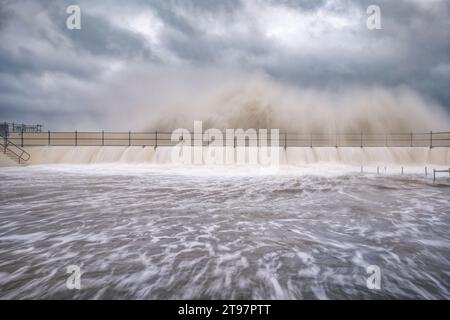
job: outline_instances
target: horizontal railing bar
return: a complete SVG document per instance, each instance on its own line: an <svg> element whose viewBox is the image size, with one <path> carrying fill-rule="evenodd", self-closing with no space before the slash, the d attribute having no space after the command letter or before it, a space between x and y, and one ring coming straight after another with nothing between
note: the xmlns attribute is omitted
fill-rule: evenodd
<svg viewBox="0 0 450 320"><path fill-rule="evenodd" d="M420 132L368 133L361 132L313 133L299 133L282 131L274 137L278 139L278 146L283 147L369 147L447 147L450 143L450 132L430 132L424 133ZM179 144L182 139L172 139L172 132L161 131L141 132L87 131L49 131L45 132L16 132L11 134L8 140L24 146L127 146L173 146ZM260 146L261 134L255 130L255 134L227 137L226 131L220 131L225 142L217 144L224 146L230 145L239 146ZM185 144L194 146L193 142L196 138L203 139L202 146L206 146L215 141L213 133L204 131L200 133L190 132L190 143ZM267 145L272 144L272 133L268 131L266 137Z"/></svg>
<svg viewBox="0 0 450 320"><path fill-rule="evenodd" d="M25 139L34 140L43 140L47 139L47 136L43 137L24 137ZM83 137L78 136L78 139L97 139L101 140L103 137ZM111 137L108 139L124 140L128 140L128 136L126 137ZM385 137L375 138L370 138L364 137L364 140L385 140ZM141 140L150 139L152 140L156 138L154 137L140 138L136 137L132 137L134 139ZM57 139L74 139L74 137L56 137L52 136L52 138ZM290 140L311 140L308 138L287 138ZM407 138L395 138L395 140L404 141L411 141ZM330 139L322 138L313 138L319 140L329 140L335 138L335 136L331 136ZM433 140L450 140L450 138L437 138L433 137ZM347 138L344 140L360 140L360 138ZM415 138L412 140L430 140L425 138ZM16 138L9 137L8 140L17 139L21 139L21 137L14 137ZM171 139L166 137L158 137L158 141L160 139ZM284 138L282 135L278 138ZM269 139L271 137L266 137ZM255 138L258 139L260 138Z"/></svg>
<svg viewBox="0 0 450 320"><path fill-rule="evenodd" d="M361 135L361 132L347 133L343 132L331 133L307 133L285 132L279 132L280 134L299 135L334 135ZM411 135L411 132L406 132L374 133L368 133L362 132L363 135ZM132 134L171 134L174 132L165 132L155 131L151 132L131 131ZM129 131L104 131L103 134L129 134ZM75 134L75 131L49 131L53 134ZM93 134L102 134L102 131L77 131L78 134L86 133ZM34 134L45 135L49 132L24 132L25 135L29 135ZM429 135L431 132L412 132L413 135ZM450 134L450 132L433 132L433 134ZM19 134L20 136L21 132L15 132L14 134ZM202 134L208 134L207 132L203 131ZM268 135L270 135L270 129L266 129L269 130ZM225 133L225 130L220 132ZM191 132L193 135L194 133L192 130Z"/></svg>

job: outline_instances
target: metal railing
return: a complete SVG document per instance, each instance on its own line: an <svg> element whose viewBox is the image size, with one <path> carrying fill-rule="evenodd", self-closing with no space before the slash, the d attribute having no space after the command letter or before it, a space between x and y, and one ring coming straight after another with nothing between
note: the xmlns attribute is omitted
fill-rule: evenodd
<svg viewBox="0 0 450 320"><path fill-rule="evenodd" d="M0 135L0 146L5 154L8 153L8 152L16 157L19 164L23 161L27 161L31 158L30 154L20 147L14 143L8 138L3 136L4 135Z"/></svg>
<svg viewBox="0 0 450 320"><path fill-rule="evenodd" d="M439 170L433 169L433 180L435 183L436 179L436 173L448 173L450 177L450 168L447 170Z"/></svg>
<svg viewBox="0 0 450 320"><path fill-rule="evenodd" d="M450 147L450 132L406 133L338 133L331 134L325 133L296 133L280 132L278 138L279 146L284 148L293 147L368 147ZM29 132L11 133L7 140L22 147L35 146L151 146L155 147L162 146L172 146L177 144L181 141L171 141L172 132L108 132L104 131L96 132L48 132ZM235 136L231 142L235 146L257 146L260 142L260 134L254 136ZM202 135L191 133L191 143L193 146L194 138L204 137L203 145L208 145L209 137L207 132ZM229 145L229 139L223 131L223 145ZM271 136L269 130L267 136L267 144L272 145Z"/></svg>
<svg viewBox="0 0 450 320"><path fill-rule="evenodd" d="M42 132L42 125L38 124L29 125L21 123L16 123L12 122L12 123L5 122L1 122L0 125L6 129L3 129L9 133L16 132L16 133L25 132Z"/></svg>

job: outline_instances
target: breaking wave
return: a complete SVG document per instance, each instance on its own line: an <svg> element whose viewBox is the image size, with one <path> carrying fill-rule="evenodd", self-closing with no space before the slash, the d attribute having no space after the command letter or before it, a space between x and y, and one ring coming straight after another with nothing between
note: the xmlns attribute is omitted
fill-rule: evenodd
<svg viewBox="0 0 450 320"><path fill-rule="evenodd" d="M277 128L284 131L302 133L321 133L350 132L378 133L399 132L425 132L449 129L450 117L442 107L426 99L411 89L404 87L391 88L350 86L342 89L303 89L277 83L265 77L255 76L241 80L230 79L198 91L185 96L181 93L172 98L164 98L164 103L146 129L171 130L178 128L191 129L195 120L202 120L205 128Z"/></svg>

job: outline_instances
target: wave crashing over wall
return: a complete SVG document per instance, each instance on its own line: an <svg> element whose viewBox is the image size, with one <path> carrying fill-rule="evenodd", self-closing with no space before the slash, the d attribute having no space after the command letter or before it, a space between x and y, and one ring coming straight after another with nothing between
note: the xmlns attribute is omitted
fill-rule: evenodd
<svg viewBox="0 0 450 320"><path fill-rule="evenodd" d="M450 122L449 114L443 107L407 87L386 88L382 87L347 86L343 88L323 88L319 89L295 87L279 83L261 75L239 79L223 79L218 83L198 84L198 91L185 93L176 91L164 99L156 111L144 108L136 111L135 115L147 115L149 123L142 129L149 131L169 131L179 128L192 129L193 121L202 120L205 128L216 128L220 129L233 128L277 128L281 131L300 133L334 134L335 132L350 133L384 133L446 131Z"/></svg>

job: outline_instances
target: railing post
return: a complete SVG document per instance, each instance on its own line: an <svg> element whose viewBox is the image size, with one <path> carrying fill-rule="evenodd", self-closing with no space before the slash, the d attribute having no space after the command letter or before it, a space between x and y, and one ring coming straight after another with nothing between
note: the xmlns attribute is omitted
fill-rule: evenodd
<svg viewBox="0 0 450 320"><path fill-rule="evenodd" d="M387 149L388 145L388 134L386 134L385 139L385 146Z"/></svg>
<svg viewBox="0 0 450 320"><path fill-rule="evenodd" d="M434 132L430 131L430 149L433 148L433 133Z"/></svg>
<svg viewBox="0 0 450 320"><path fill-rule="evenodd" d="M361 131L360 140L360 147L363 148L363 134Z"/></svg>
<svg viewBox="0 0 450 320"><path fill-rule="evenodd" d="M21 146L23 149L23 137L24 131L22 126L21 135Z"/></svg>
<svg viewBox="0 0 450 320"><path fill-rule="evenodd" d="M77 139L78 141L77 134L77 130L75 130L75 145L76 147L78 142Z"/></svg>
<svg viewBox="0 0 450 320"><path fill-rule="evenodd" d="M287 134L285 131L284 136L284 148L286 151L287 145Z"/></svg>
<svg viewBox="0 0 450 320"><path fill-rule="evenodd" d="M129 131L128 136L129 147L130 145L131 147L131 131Z"/></svg>
<svg viewBox="0 0 450 320"><path fill-rule="evenodd" d="M102 146L104 146L104 130L102 130Z"/></svg>
<svg viewBox="0 0 450 320"><path fill-rule="evenodd" d="M158 133L156 130L155 135L155 150L158 146Z"/></svg>
<svg viewBox="0 0 450 320"><path fill-rule="evenodd" d="M48 146L52 145L51 144L51 134L49 129L48 131Z"/></svg>
<svg viewBox="0 0 450 320"><path fill-rule="evenodd" d="M411 131L410 136L410 147L413 147L413 134Z"/></svg>
<svg viewBox="0 0 450 320"><path fill-rule="evenodd" d="M311 134L310 132L310 148L314 147L313 146L312 132Z"/></svg>
<svg viewBox="0 0 450 320"><path fill-rule="evenodd" d="M237 138L238 137L234 136L234 148L236 148L237 144Z"/></svg>
<svg viewBox="0 0 450 320"><path fill-rule="evenodd" d="M336 131L335 136L335 147L338 148L338 135Z"/></svg>

